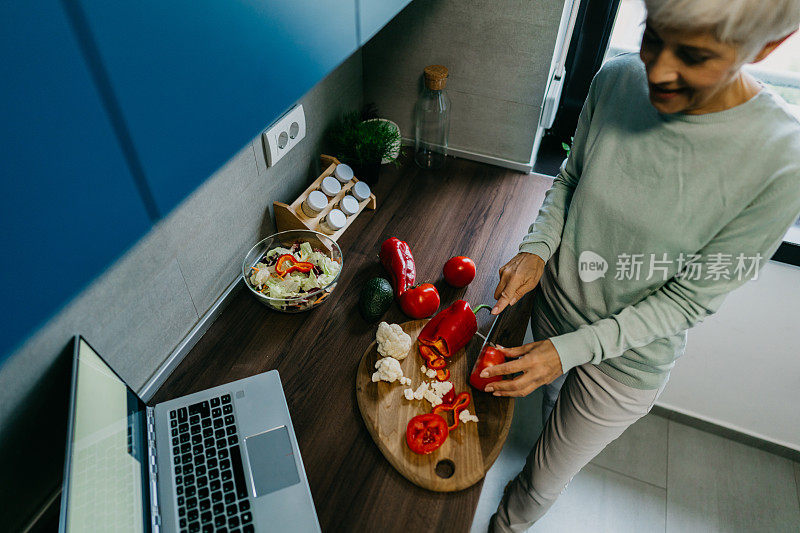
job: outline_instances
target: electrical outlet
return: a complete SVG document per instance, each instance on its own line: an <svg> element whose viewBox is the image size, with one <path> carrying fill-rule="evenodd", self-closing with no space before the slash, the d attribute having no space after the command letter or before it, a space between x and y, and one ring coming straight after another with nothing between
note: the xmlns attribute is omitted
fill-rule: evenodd
<svg viewBox="0 0 800 533"><path fill-rule="evenodd" d="M305 137L306 131L306 125L304 111L302 105L297 105L285 114L269 128L262 133L262 137L267 164L269 167L273 166Z"/></svg>

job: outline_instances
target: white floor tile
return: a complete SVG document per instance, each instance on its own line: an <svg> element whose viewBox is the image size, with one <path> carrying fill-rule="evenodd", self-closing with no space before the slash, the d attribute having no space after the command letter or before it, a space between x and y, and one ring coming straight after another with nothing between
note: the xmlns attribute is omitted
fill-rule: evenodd
<svg viewBox="0 0 800 533"><path fill-rule="evenodd" d="M665 532L666 490L594 465L589 464L578 473L546 515L529 530L533 532L610 533L626 533Z"/></svg>
<svg viewBox="0 0 800 533"><path fill-rule="evenodd" d="M667 448L668 420L654 415L646 415L627 429L620 437L611 443L591 462L597 465L666 489L667 465Z"/></svg>
<svg viewBox="0 0 800 533"><path fill-rule="evenodd" d="M670 422L669 432L667 532L691 532L788 532L797 533L800 528L800 507L798 506L794 464L787 459L674 422Z"/></svg>

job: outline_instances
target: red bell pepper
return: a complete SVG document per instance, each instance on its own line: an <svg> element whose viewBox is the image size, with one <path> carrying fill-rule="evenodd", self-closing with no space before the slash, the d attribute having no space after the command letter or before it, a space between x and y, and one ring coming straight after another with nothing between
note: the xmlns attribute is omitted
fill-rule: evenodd
<svg viewBox="0 0 800 533"><path fill-rule="evenodd" d="M416 274L416 270L414 260L409 247L407 243L394 237L383 241L379 256L382 264L389 273L391 277L391 281L394 288L396 297L400 297L408 288L414 285Z"/></svg>
<svg viewBox="0 0 800 533"><path fill-rule="evenodd" d="M278 259L275 266L275 270L278 275L282 277L294 271L298 271L306 273L312 270L314 267L313 263L309 262L300 262L291 254L283 254Z"/></svg>
<svg viewBox="0 0 800 533"><path fill-rule="evenodd" d="M459 416L460 412L467 408L471 402L471 397L470 393L465 391L457 395L455 401L451 404L447 404L443 403L434 407L432 414L438 415L446 420L445 412L452 411L454 419L453 425L447 425L448 432L452 431L459 425Z"/></svg>
<svg viewBox="0 0 800 533"><path fill-rule="evenodd" d="M475 315L479 310L491 307L487 305L480 305L473 311L465 300L457 300L450 306L442 310L427 323L418 336L421 354L424 345L442 357L450 357L466 346L477 331L477 321Z"/></svg>
<svg viewBox="0 0 800 533"><path fill-rule="evenodd" d="M450 373L449 369L445 368L441 369L437 369L436 372L436 379L439 381L447 381L450 377Z"/></svg>
<svg viewBox="0 0 800 533"><path fill-rule="evenodd" d="M485 391L485 387L489 384L503 379L503 376L497 376L486 378L480 377L480 373L487 367L498 365L506 362L506 358L503 352L491 346L486 346L477 359L469 379L470 384L478 390Z"/></svg>

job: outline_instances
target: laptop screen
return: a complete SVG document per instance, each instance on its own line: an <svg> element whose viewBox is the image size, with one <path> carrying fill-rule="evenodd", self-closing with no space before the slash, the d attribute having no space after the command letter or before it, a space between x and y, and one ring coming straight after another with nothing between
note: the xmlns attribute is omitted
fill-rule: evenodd
<svg viewBox="0 0 800 533"><path fill-rule="evenodd" d="M150 531L145 405L98 355L83 338L77 337L71 396L71 412L61 510L61 531L91 531L95 530L137 532Z"/></svg>

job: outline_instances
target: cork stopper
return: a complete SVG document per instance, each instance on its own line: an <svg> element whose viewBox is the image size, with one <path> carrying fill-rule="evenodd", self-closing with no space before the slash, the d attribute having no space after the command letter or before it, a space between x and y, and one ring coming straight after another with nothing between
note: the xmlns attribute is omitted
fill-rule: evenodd
<svg viewBox="0 0 800 533"><path fill-rule="evenodd" d="M425 67L424 72L425 84L428 89L433 90L441 90L445 88L448 75L448 69L441 65L430 65Z"/></svg>

